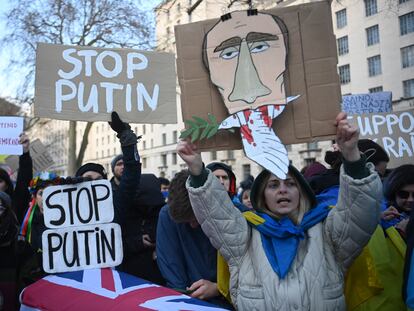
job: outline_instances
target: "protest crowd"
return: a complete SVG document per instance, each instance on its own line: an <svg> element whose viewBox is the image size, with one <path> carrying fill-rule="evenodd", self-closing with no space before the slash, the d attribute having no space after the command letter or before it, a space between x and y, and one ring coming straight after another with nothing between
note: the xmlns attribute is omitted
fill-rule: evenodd
<svg viewBox="0 0 414 311"><path fill-rule="evenodd" d="M339 114L336 121L337 132L335 151L327 151L325 160L329 167L317 162L299 170L290 164L286 180L280 179L266 170L237 184L235 175L227 164L216 162L205 164L196 145L187 140L180 140L177 145L177 151L189 168L175 175L171 181L148 174L141 174L141 166L137 148L138 136L113 112L110 126L116 132L123 152L114 158L111 165L113 176L110 181L113 193L114 221L121 225L124 254L123 261L116 269L228 309L255 310L405 310L413 299L411 263L414 238L414 223L412 211L414 203L414 164L403 165L392 170L387 169L388 156L381 147L372 141L359 139L359 129L349 124L344 113ZM19 137L24 152L19 158L19 168L15 186L5 170L0 169L1 235L0 285L3 310L17 310L19 292L48 274L42 269L42 234L46 229L43 217L43 194L48 187L56 185L74 185L87 181L107 179L107 173L101 164L89 163L82 165L73 177L61 177L51 172L33 173L29 137L24 133Z"/></svg>
<svg viewBox="0 0 414 311"><path fill-rule="evenodd" d="M168 124L177 122L175 56L167 53L59 45L39 43L35 107L39 117L70 121L108 121L123 152L112 158L110 175L100 163L82 163L71 176L59 176L53 171L34 170L33 137L22 130L11 140L0 138L0 144L21 150L18 154L17 175L0 167L0 311L77 310L237 310L241 311L300 310L323 311L414 310L414 167L412 156L414 119L411 111L370 119L342 108L336 60L335 39L331 34L331 13L329 4L322 2L261 13L254 9L227 13L213 23L177 26L177 48L189 50L177 52L178 79L181 87L183 120L186 125L174 147L185 168L167 179L156 172L142 172L138 147L142 133L133 132L129 122ZM241 181L226 162L203 162L202 151L232 150L241 145L247 157L261 166L262 171ZM284 143L308 142L323 139L332 141L332 148L324 154L324 163L314 162L304 167L294 167ZM399 155L406 163L388 167L393 155ZM0 134L16 127L0 122ZM301 23L311 40L305 38L295 23ZM362 134L369 132L378 138L370 140ZM374 96L366 95L357 100L367 101ZM313 40L317 43L310 48L303 46ZM399 129L405 136L393 139ZM91 300L101 297L92 308ZM378 129L391 129L387 135ZM134 112L143 117L136 121ZM355 101L348 98L353 110Z"/></svg>

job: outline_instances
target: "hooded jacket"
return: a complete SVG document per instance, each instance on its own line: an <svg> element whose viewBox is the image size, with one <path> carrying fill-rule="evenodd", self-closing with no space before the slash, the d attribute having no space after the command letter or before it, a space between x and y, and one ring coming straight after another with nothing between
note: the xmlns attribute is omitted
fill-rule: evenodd
<svg viewBox="0 0 414 311"><path fill-rule="evenodd" d="M209 172L206 181L197 189L192 175L187 184L191 203L198 221L216 249L220 252L229 265L230 273L230 293L233 304L239 310L345 310L344 285L344 273L365 246L376 227L379 214L379 203L381 196L381 182L372 164L368 164L369 176L359 179L354 179L341 168L340 180L343 186L340 191L338 205L331 211L326 219L307 230L304 239L300 241L296 256L286 277L282 279L274 272L266 257L259 232L250 226L240 212L236 209L213 174Z"/></svg>

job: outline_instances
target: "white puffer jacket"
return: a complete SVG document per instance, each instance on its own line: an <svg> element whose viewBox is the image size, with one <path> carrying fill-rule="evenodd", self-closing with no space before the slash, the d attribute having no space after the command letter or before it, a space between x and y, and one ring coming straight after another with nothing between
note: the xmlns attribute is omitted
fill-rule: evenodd
<svg viewBox="0 0 414 311"><path fill-rule="evenodd" d="M218 249L228 263L230 271L230 292L233 303L237 310L253 311L276 310L292 311L303 310L324 311L345 310L344 287L344 273L368 242L378 223L382 186L380 179L369 162L370 175L362 179L354 179L341 170L340 182L341 186L337 207L332 209L327 218L307 231L305 239L300 241L296 257L286 277L282 279L274 272L265 254L262 244L260 233L249 225L238 209L234 207L227 193L214 175L210 172L204 185L195 189L187 182L191 203L198 221L214 247Z"/></svg>

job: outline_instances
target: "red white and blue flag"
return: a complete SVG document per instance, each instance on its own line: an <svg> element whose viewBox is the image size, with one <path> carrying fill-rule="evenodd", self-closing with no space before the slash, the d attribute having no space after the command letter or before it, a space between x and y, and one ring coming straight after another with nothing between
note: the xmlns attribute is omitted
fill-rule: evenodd
<svg viewBox="0 0 414 311"><path fill-rule="evenodd" d="M226 310L205 302L182 294L175 291L109 268L62 273L48 276L25 288L21 295L21 311L57 310L61 311L74 310L78 311L103 310L118 311L133 310L190 311L194 310L205 311L219 311Z"/></svg>

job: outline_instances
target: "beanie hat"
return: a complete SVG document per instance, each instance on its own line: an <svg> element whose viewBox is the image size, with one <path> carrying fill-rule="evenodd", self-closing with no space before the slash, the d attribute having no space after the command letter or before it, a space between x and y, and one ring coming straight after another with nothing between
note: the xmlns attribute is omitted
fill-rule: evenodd
<svg viewBox="0 0 414 311"><path fill-rule="evenodd" d="M387 177L384 182L383 188L384 196L388 202L394 202L396 194L400 189L407 185L414 184L414 165L410 164L405 164L407 165L402 165L394 169Z"/></svg>
<svg viewBox="0 0 414 311"><path fill-rule="evenodd" d="M230 166L220 162L213 162L209 164L205 167L207 168L213 172L219 169L220 169L224 170L227 174L230 182L229 191L228 191L231 197L232 197L237 194L236 185L236 177L230 167Z"/></svg>
<svg viewBox="0 0 414 311"><path fill-rule="evenodd" d="M326 171L327 170L325 166L318 162L313 162L315 163L310 164L305 170L303 174L304 177L308 180L312 177L316 175L318 175Z"/></svg>
<svg viewBox="0 0 414 311"><path fill-rule="evenodd" d="M341 152L339 151L332 151L328 150L325 154L324 161L328 164L334 169L339 168L342 163Z"/></svg>
<svg viewBox="0 0 414 311"><path fill-rule="evenodd" d="M7 185L7 189L4 191L10 196L14 195L13 194L13 184L7 171L2 168L0 168L0 180L4 180Z"/></svg>
<svg viewBox="0 0 414 311"><path fill-rule="evenodd" d="M11 209L11 204L12 204L10 196L5 192L0 191L0 199L1 201L7 209Z"/></svg>
<svg viewBox="0 0 414 311"><path fill-rule="evenodd" d="M379 145L373 141L369 139L362 139L358 141L358 147L360 151L364 153L366 157L366 161L369 162L373 163L375 165L382 161L389 162L389 157L383 148Z"/></svg>
<svg viewBox="0 0 414 311"><path fill-rule="evenodd" d="M75 175L76 177L80 177L85 173L89 171L91 171L99 173L105 179L107 179L107 174L105 168L101 165L97 163L87 163L83 165L82 165L77 171Z"/></svg>
<svg viewBox="0 0 414 311"><path fill-rule="evenodd" d="M312 189L309 184L304 177L293 165L289 165L288 172L295 177L304 193L303 193L308 199L312 208L316 205L317 201L314 193ZM264 183L271 174L271 172L267 170L263 170L256 178L253 184L251 192L251 197L250 197L252 205L255 210L259 211L262 209L256 205L259 199L259 189L261 184Z"/></svg>
<svg viewBox="0 0 414 311"><path fill-rule="evenodd" d="M116 156L112 159L111 164L111 168L113 173L114 171L114 167L115 169L116 164L118 161L123 159L123 154L120 154Z"/></svg>

